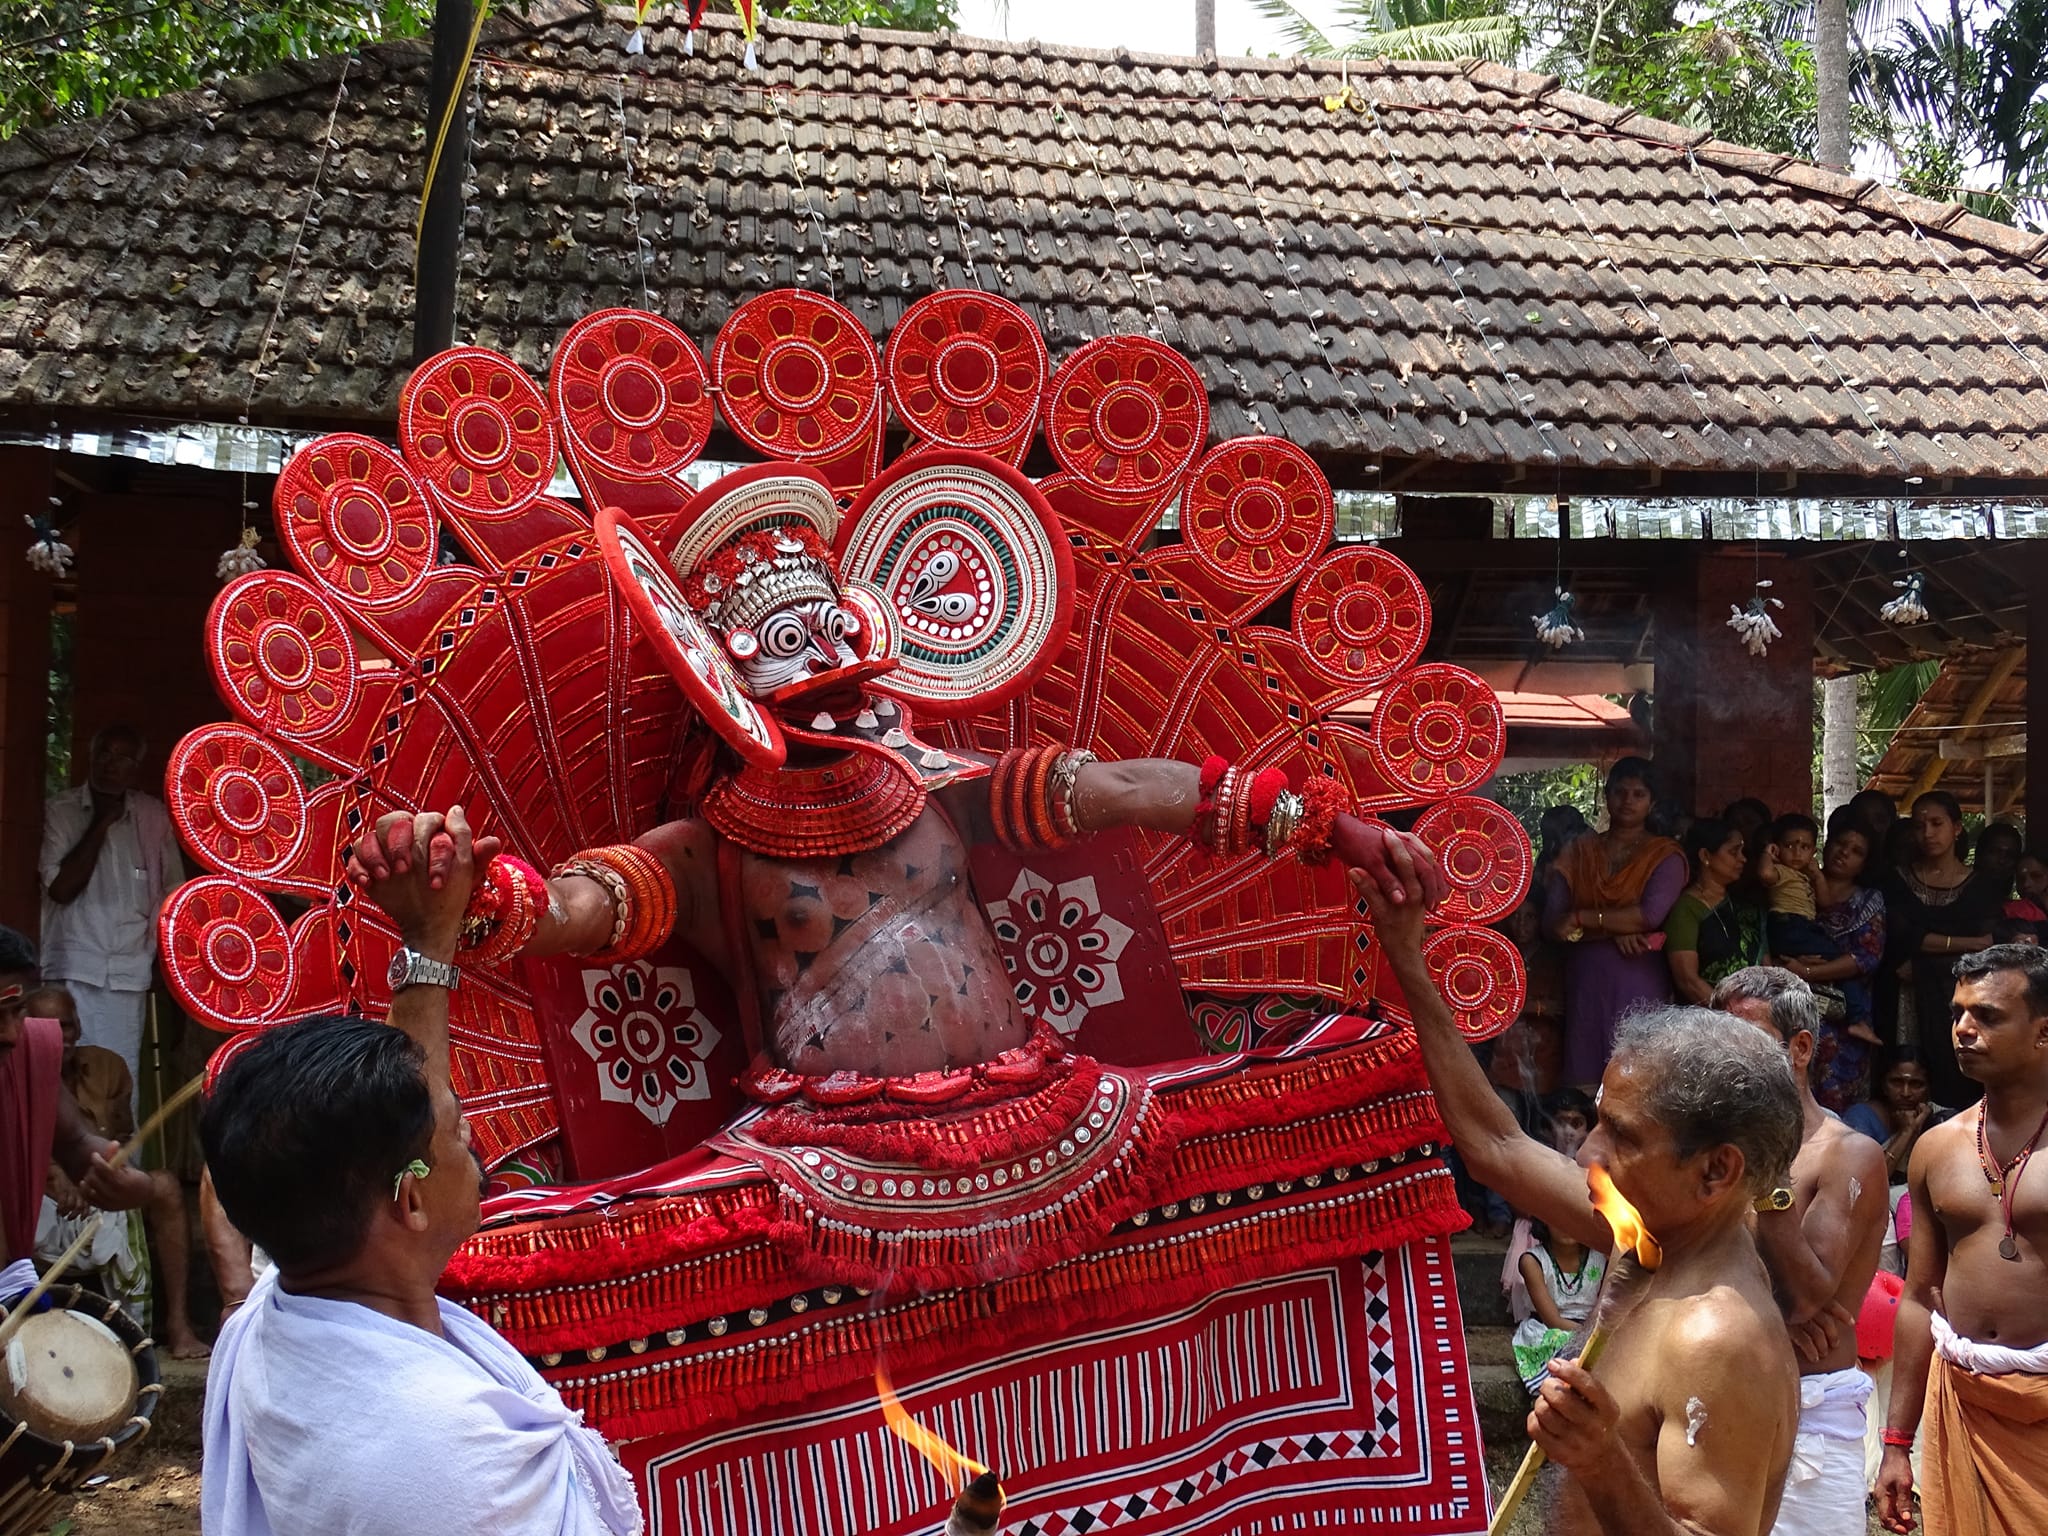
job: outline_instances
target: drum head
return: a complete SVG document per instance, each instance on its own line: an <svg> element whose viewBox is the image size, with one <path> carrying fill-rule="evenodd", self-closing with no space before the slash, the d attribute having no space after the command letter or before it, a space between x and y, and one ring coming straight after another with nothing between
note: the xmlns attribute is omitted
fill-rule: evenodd
<svg viewBox="0 0 2048 1536"><path fill-rule="evenodd" d="M0 1368L0 1408L50 1442L97 1440L118 1430L134 1413L140 1385L138 1369L126 1343L104 1323L83 1312L54 1310L27 1317L6 1347L4 1368Z"/></svg>

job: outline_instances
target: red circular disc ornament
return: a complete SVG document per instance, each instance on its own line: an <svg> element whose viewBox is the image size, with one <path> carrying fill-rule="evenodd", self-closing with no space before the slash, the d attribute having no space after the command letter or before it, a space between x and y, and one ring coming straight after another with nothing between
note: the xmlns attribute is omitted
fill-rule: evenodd
<svg viewBox="0 0 2048 1536"><path fill-rule="evenodd" d="M232 581L217 595L208 618L209 650L223 694L244 720L266 733L296 740L315 740L343 721L356 702L359 685L355 643L336 606L310 582L289 572L265 570Z"/></svg>
<svg viewBox="0 0 2048 1536"><path fill-rule="evenodd" d="M1515 909L1527 893L1534 857L1528 836L1518 820L1497 803L1474 796L1460 796L1432 806L1416 820L1412 831L1436 857L1451 890L1434 915L1439 921L1483 924L1495 922Z"/></svg>
<svg viewBox="0 0 2048 1536"><path fill-rule="evenodd" d="M1382 682L1414 664L1428 641L1431 612L1426 591L1416 574L1392 554L1372 546L1353 546L1330 552L1298 583L1293 600L1293 631L1311 664L1331 680L1364 688Z"/></svg>
<svg viewBox="0 0 2048 1536"><path fill-rule="evenodd" d="M197 728L179 741L165 771L169 811L186 844L217 868L231 869L259 878L286 870L299 854L306 835L308 794L303 779L287 754L265 738L239 725L219 724Z"/></svg>
<svg viewBox="0 0 2048 1536"><path fill-rule="evenodd" d="M727 656L722 641L691 608L666 562L623 511L606 506L597 513L595 531L609 571L665 668L708 722L748 762L771 768L781 766L786 756L786 742L776 721L755 703Z"/></svg>
<svg viewBox="0 0 2048 1536"><path fill-rule="evenodd" d="M1520 1015L1526 995L1526 975L1519 950L1506 936L1490 928L1461 925L1437 930L1424 944L1424 957L1431 976L1452 1011L1459 1031L1470 1041L1483 1041L1506 1031Z"/></svg>
<svg viewBox="0 0 2048 1536"><path fill-rule="evenodd" d="M454 509L482 518L508 517L528 507L552 482L558 459L557 441L545 398L530 378L506 357L481 347L458 347L438 354L413 373L400 395L399 436L409 463Z"/></svg>
<svg viewBox="0 0 2048 1536"><path fill-rule="evenodd" d="M1151 497L1177 483L1206 444L1209 424L1208 396L1199 374L1179 353L1159 342L1144 337L1112 336L1090 341L1073 354L1056 374L1047 406L1045 435L1048 448L1062 467L1115 498Z"/></svg>
<svg viewBox="0 0 2048 1536"><path fill-rule="evenodd" d="M158 921L164 963L182 1005L215 1028L244 1031L279 1021L289 1008L296 979L296 960L287 929L269 900L240 877L209 875L180 885L166 901Z"/></svg>
<svg viewBox="0 0 2048 1536"><path fill-rule="evenodd" d="M1031 683L1062 649L1070 623L1075 580L1071 548L1056 515L1032 482L1007 464L983 455L948 451L906 459L869 484L842 524L838 552L842 579L870 583L884 594L894 622L899 667L874 686L920 703L924 714L944 718L991 709Z"/></svg>
<svg viewBox="0 0 2048 1536"><path fill-rule="evenodd" d="M835 458L861 443L878 424L881 402L880 364L872 338L851 311L827 298L800 290L775 290L742 304L723 325L712 350L711 365L724 417L734 433L772 457L808 460Z"/></svg>
<svg viewBox="0 0 2048 1536"><path fill-rule="evenodd" d="M285 466L272 497L278 534L300 568L346 600L375 608L401 601L415 592L434 565L437 553L436 517L418 481L403 460L386 445L355 433L321 436L295 454Z"/></svg>
<svg viewBox="0 0 2048 1536"><path fill-rule="evenodd" d="M1494 775L1504 754L1506 734L1504 711L1491 688L1474 674L1449 664L1433 663L1412 669L1387 686L1374 707L1369 738L1375 759L1387 782L1421 799L1431 800L1474 791Z"/></svg>
<svg viewBox="0 0 2048 1536"><path fill-rule="evenodd" d="M1325 477L1308 453L1281 438L1262 436L1231 439L1214 447L1197 466L1182 500L1181 525L1187 539L1211 566L1232 583L1256 590L1292 582L1328 547L1335 530L1334 496Z"/></svg>
<svg viewBox="0 0 2048 1536"><path fill-rule="evenodd" d="M549 396L566 442L605 471L631 482L673 477L700 455L712 428L714 412L707 369L700 351L680 329L661 317L634 309L616 308L594 312L569 330L555 351L550 369Z"/></svg>
<svg viewBox="0 0 2048 1536"><path fill-rule="evenodd" d="M895 413L922 439L941 447L990 452L1013 447L1035 427L1050 372L1048 353L1038 327L1024 310L1007 300L970 290L947 290L931 294L913 304L891 330L884 355L885 384Z"/></svg>

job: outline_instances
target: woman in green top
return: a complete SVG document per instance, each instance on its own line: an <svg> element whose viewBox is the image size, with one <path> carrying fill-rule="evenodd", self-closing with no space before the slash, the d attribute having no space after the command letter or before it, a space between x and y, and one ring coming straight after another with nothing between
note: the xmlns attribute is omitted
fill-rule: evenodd
<svg viewBox="0 0 2048 1536"><path fill-rule="evenodd" d="M1765 950L1763 913L1757 906L1730 895L1730 888L1741 879L1747 861L1742 831L1722 819L1708 818L1694 822L1683 841L1693 878L1670 911L1663 926L1665 955L1677 993L1683 1000L1708 1006L1716 983L1738 969L1763 962Z"/></svg>

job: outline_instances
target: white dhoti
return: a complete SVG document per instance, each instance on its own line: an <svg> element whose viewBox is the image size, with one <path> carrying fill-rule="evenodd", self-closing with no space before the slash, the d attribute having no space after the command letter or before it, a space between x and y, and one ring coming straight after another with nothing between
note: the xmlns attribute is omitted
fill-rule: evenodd
<svg viewBox="0 0 2048 1536"><path fill-rule="evenodd" d="M72 1263L73 1272L97 1271L101 1290L146 1330L150 1327L151 1269L145 1224L141 1210L101 1212L98 1229L86 1248ZM61 1214L54 1201L45 1195L40 1206L35 1243L35 1258L45 1267L55 1263L94 1216L72 1217Z"/></svg>
<svg viewBox="0 0 2048 1536"><path fill-rule="evenodd" d="M1792 1458L1772 1536L1863 1536L1867 1529L1864 1460L1867 1403L1873 1389L1871 1378L1858 1368L1852 1368L1801 1377L1801 1408Z"/></svg>
<svg viewBox="0 0 2048 1536"><path fill-rule="evenodd" d="M136 1111L141 1080L141 1051L147 1015L148 991L106 987L64 978L60 983L76 1002L83 1044L103 1047L120 1055L128 1066L132 1082L130 1112Z"/></svg>

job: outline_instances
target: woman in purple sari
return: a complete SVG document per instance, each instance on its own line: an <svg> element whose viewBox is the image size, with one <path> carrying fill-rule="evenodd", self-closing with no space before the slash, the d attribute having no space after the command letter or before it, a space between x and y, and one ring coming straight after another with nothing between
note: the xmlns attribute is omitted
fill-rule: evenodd
<svg viewBox="0 0 2048 1536"><path fill-rule="evenodd" d="M1779 956L1778 962L1816 987L1832 986L1840 991L1844 1006L1840 1019L1823 1018L1810 1073L1815 1096L1825 1107L1840 1113L1869 1096L1873 1059L1879 1044L1875 1031L1873 981L1886 945L1886 897L1870 877L1871 844L1868 835L1849 820L1838 817L1822 851L1821 888L1824 898L1815 920L1839 945L1842 954L1833 958Z"/></svg>
<svg viewBox="0 0 2048 1536"><path fill-rule="evenodd" d="M1575 840L1547 876L1544 923L1550 936L1566 945L1566 982L1564 1080L1575 1085L1597 1085L1604 1070L1619 1020L1638 1005L1671 1000L1670 978L1659 948L1661 925L1687 880L1686 858L1676 842L1649 834L1646 822L1656 798L1652 765L1640 757L1625 757L1613 765L1606 782L1607 830Z"/></svg>

